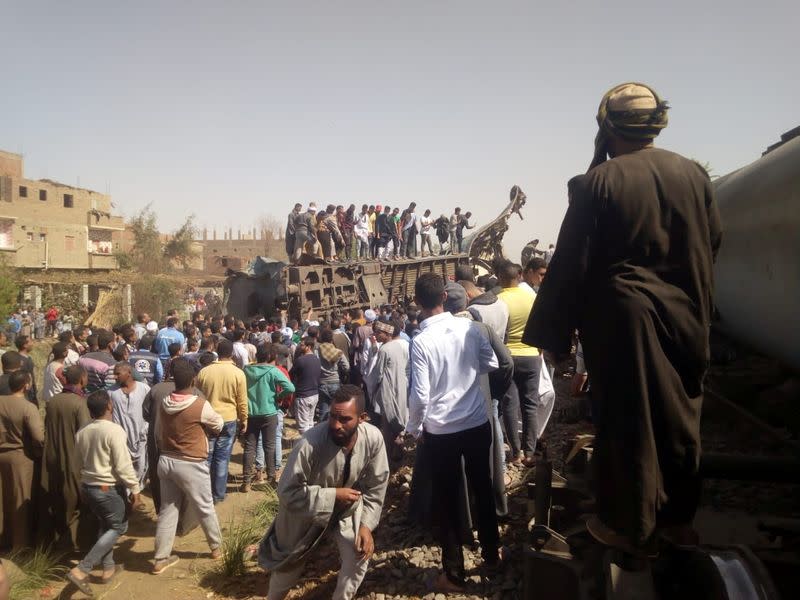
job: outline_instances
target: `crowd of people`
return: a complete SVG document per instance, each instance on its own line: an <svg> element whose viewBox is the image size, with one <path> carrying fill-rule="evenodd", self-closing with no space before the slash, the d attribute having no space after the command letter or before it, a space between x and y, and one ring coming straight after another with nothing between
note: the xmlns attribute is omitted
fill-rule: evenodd
<svg viewBox="0 0 800 600"><path fill-rule="evenodd" d="M338 448L355 441L357 431L370 448L357 470L350 466L353 481L340 487L359 491L333 505L371 501L370 528L376 527L390 471L400 465L408 436L419 438L431 392L412 387L415 354L409 342L439 336L422 334L437 319L425 320L444 307L466 325L478 321L485 351L475 368L464 373L463 352L419 370L444 369L458 386L445 391L453 401L469 391L473 397L466 425L478 424L488 431L493 459L479 466L493 483L482 497L481 520L505 511L503 470L506 461L532 465L536 448L541 358L534 348L523 349L519 337L545 269L538 257L524 269L509 262L498 265L498 277L484 277L479 288L470 267L458 266L458 281L446 284L441 274L421 277L417 293L420 304L347 310L316 321L312 312L293 320L284 313L244 322L230 316L209 318L199 310L183 321L171 310L161 326L144 312L135 321L106 330L81 326L59 333L43 373L44 389L36 390L30 337L17 335L14 349L2 353L0 418L13 424L0 460L0 484L4 501L0 546L18 550L42 542L71 550L90 546L86 533L97 519L101 535L68 576L80 589L88 589L87 576L99 564L104 581L114 577L113 546L127 528L127 506L140 504L140 494L148 488L158 514L153 572L161 573L178 560L171 552L177 522L189 503L206 533L212 557L220 554L221 536L214 506L226 499L233 446L238 438L244 448L240 493L250 493L255 482L277 487L282 500L310 476L299 452L289 457L289 475L282 476L282 439L284 415L290 413L305 441L317 438L308 452L326 452L327 442ZM284 536L289 535L293 545L301 544L309 531L286 533L279 528L284 517L297 529L296 513L289 517L280 516L261 549L261 563L273 573L274 586L291 586L289 574L279 577ZM343 552L343 589L356 590L364 572L357 556ZM414 497L448 496L453 490L432 485L443 477L430 474L414 482ZM342 538L369 548L370 534L356 528L354 536ZM510 376L516 360L530 366L524 379ZM482 381L496 365L495 350L502 359L502 375ZM423 523L434 511L417 506L416 517ZM503 457L503 422L512 453ZM39 398L44 401L45 421L39 416ZM268 541L277 534L282 539L270 548ZM370 484L356 479L370 472ZM453 467L452 462L439 465L444 472ZM474 340L464 340L465 348L472 349ZM437 434L430 430L432 446Z"/></svg>
<svg viewBox="0 0 800 600"><path fill-rule="evenodd" d="M431 529L441 550L442 570L433 587L438 593L463 592L466 574L462 546L476 529L486 577L493 577L507 558L499 539L498 520L509 512L505 492L507 464L535 467L554 402L551 370L542 351L568 352L577 332L592 391L596 514L586 526L597 541L645 561L661 536L683 546L697 542L690 527L698 499L699 420L711 308L711 266L722 235L708 177L697 164L651 145L666 122L666 104L647 86L628 83L611 89L601 103L595 156L588 174L570 181L571 201L554 254L519 265L503 259L479 279L468 265L459 265L453 281L433 272L416 278L414 303L335 312L318 321L311 311L301 319L283 313L245 323L230 316L209 318L199 311L183 322L173 310L160 326L146 314L113 330L78 328L60 333L44 378L45 423L41 422L28 336L17 335L14 350L3 353L0 386L0 546L22 549L38 541L85 549L81 536L87 524L100 524L88 551L66 577L87 594L89 573L99 566L105 583L120 572L112 550L127 528L128 510L148 487L158 513L152 573L162 573L180 560L171 552L178 522L190 509L200 521L213 559L221 556L222 538L215 506L227 496L232 450L238 436L245 446L240 493L251 493L254 480L277 488L279 512L254 553L270 575L268 599L283 599L303 572L305 561L322 536L333 535L342 561L333 598L353 598L369 568L390 474L409 447L416 447L408 516ZM388 207L316 211L312 203L305 212L297 205L287 228L287 252L295 258L318 242L326 258L412 256L426 227L411 205L397 221ZM282 465L281 442L286 414L292 415L302 436ZM457 211L447 224L450 248L457 249L470 214Z"/></svg>
<svg viewBox="0 0 800 600"><path fill-rule="evenodd" d="M310 202L307 207L297 203L288 217L285 235L287 255L292 263L299 263L303 254L319 257L327 261L351 261L371 259L386 260L410 258L459 253L463 252L464 230L474 228L475 224L470 224L471 212L462 212L458 206L449 218L444 214L434 218L428 208L420 216L413 201L406 209L379 205L362 205L360 212L356 212L356 206L352 203L347 209L342 205L331 205L319 210L314 202ZM434 251L434 238L438 243Z"/></svg>
<svg viewBox="0 0 800 600"><path fill-rule="evenodd" d="M88 314L88 310L84 306L77 316L61 311L57 306L53 305L46 309L39 309L29 305L21 307L9 316L3 328L9 342L13 344L17 335L22 335L35 340L42 340L55 337L65 330L70 329L78 322Z"/></svg>

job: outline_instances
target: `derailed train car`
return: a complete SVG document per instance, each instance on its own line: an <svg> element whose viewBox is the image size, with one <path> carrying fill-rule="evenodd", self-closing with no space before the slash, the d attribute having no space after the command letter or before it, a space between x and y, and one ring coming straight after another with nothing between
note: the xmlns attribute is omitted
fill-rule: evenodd
<svg viewBox="0 0 800 600"><path fill-rule="evenodd" d="M795 370L800 372L800 319L797 308L800 291L800 148L800 126L782 135L781 141L768 148L762 157L749 165L717 179L714 184L724 231L723 240L715 267L715 303L719 316L718 327L731 337L781 361Z"/></svg>
<svg viewBox="0 0 800 600"><path fill-rule="evenodd" d="M421 274L434 272L447 279L454 279L457 265L464 264L485 268L495 259L503 256L502 239L508 228L508 220L515 214L521 218L520 210L526 202L526 196L517 185L511 189L509 203L499 216L464 240L467 252L393 261L368 260L364 261L329 263L311 256L304 256L299 265L292 265L270 258L258 257L248 271L229 272L225 284L224 304L226 313L242 319L271 315L280 310L295 318L305 315L311 310L318 317L325 317L335 310L376 307L413 300L415 282Z"/></svg>

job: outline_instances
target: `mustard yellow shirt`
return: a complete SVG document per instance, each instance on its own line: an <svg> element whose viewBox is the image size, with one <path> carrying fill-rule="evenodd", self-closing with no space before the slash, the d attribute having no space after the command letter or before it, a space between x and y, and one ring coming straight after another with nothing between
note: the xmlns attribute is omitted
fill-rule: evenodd
<svg viewBox="0 0 800 600"><path fill-rule="evenodd" d="M247 384L244 372L230 360L221 360L203 367L198 375L197 380L197 386L203 393L213 409L227 422L238 420L241 425L248 420L248 407Z"/></svg>
<svg viewBox="0 0 800 600"><path fill-rule="evenodd" d="M498 294L498 298L508 306L509 316L506 346L512 356L539 356L538 349L523 343L522 338L536 295L523 288L517 287L505 288Z"/></svg>

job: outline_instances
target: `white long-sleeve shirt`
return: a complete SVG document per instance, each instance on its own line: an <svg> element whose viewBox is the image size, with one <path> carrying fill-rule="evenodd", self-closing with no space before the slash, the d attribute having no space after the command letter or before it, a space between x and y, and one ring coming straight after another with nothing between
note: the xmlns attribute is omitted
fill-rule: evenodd
<svg viewBox="0 0 800 600"><path fill-rule="evenodd" d="M139 482L138 477L133 467L130 453L128 449L126 432L119 425L108 420L95 419L79 430L76 435L76 452L81 465L81 482L91 486L100 486L104 485L113 486L119 483L123 484L133 493L139 493Z"/></svg>
<svg viewBox="0 0 800 600"><path fill-rule="evenodd" d="M411 385L409 397L409 418L406 431L417 437L423 430L432 434L445 434L457 432L480 426L488 420L486 402L480 387L480 375L498 368L498 361L487 338L467 319L456 318L446 312L426 318L420 325L420 333L413 339L410 350L411 372Z"/></svg>

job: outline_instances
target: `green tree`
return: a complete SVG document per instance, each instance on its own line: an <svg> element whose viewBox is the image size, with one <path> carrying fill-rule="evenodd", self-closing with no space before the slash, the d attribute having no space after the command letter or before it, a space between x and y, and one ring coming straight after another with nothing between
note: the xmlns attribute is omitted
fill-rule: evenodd
<svg viewBox="0 0 800 600"><path fill-rule="evenodd" d="M129 222L129 227L134 238L134 243L130 255L131 262L134 268L143 274L158 274L164 272L165 264L163 257L163 251L155 213L149 203L135 216Z"/></svg>
<svg viewBox="0 0 800 600"><path fill-rule="evenodd" d="M170 309L179 305L180 298L174 283L167 278L149 275L132 284L133 298L136 313L146 312L158 319Z"/></svg>
<svg viewBox="0 0 800 600"><path fill-rule="evenodd" d="M188 269L191 259L195 256L195 252L193 248L193 241L197 234L197 229L194 223L194 215L190 215L179 229L175 232L167 243L163 246L163 255L164 259L168 265L177 263L181 265L184 270Z"/></svg>
<svg viewBox="0 0 800 600"><path fill-rule="evenodd" d="M4 321L13 311L17 306L19 295L19 285L14 277L12 269L8 267L4 257L0 261L0 318Z"/></svg>
<svg viewBox="0 0 800 600"><path fill-rule="evenodd" d="M184 223L172 236L166 243L162 242L161 235L158 229L156 214L148 203L137 215L130 219L129 226L134 238L133 248L130 253L120 255L118 259L120 266L135 269L144 274L158 274L169 273L175 263L180 264L186 270L194 254L192 244L197 232L193 215L188 216Z"/></svg>

